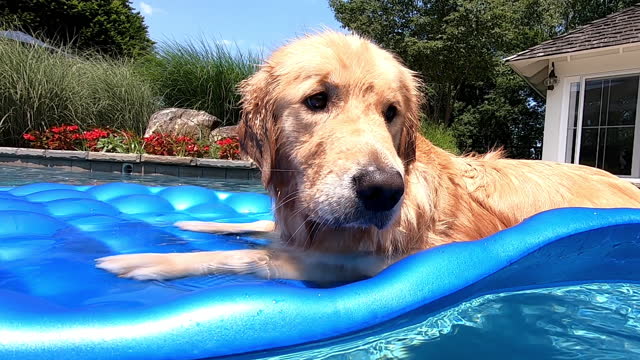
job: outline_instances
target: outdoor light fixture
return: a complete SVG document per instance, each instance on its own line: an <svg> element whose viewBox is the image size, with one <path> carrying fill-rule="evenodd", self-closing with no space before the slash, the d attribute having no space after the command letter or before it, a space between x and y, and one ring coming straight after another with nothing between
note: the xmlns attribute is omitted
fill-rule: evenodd
<svg viewBox="0 0 640 360"><path fill-rule="evenodd" d="M550 91L554 90L555 85L558 83L558 79L555 73L555 67L553 62L552 61L551 70L547 79L544 80L544 84L547 88Z"/></svg>

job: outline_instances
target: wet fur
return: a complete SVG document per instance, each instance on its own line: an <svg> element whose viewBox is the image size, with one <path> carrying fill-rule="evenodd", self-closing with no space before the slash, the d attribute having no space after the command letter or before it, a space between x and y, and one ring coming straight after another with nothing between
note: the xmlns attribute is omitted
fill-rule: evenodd
<svg viewBox="0 0 640 360"><path fill-rule="evenodd" d="M404 67L394 56L362 38L328 32L301 39L276 51L256 74L241 84L243 115L239 128L242 149L261 168L263 184L275 201L275 218L280 241L268 249L184 254L133 254L98 259L98 266L123 276L139 279L160 279L217 273L251 273L259 276L311 280L320 282L351 281L374 275L393 262L415 252L450 242L477 240L512 226L539 212L559 207L640 207L640 192L635 186L604 171L585 166L539 161L505 159L499 151L480 156L455 156L435 146L418 134L421 99L420 83L413 72ZM357 169L372 165L396 168L403 173L406 191L388 227L381 229L372 226L359 226L352 221L358 219L346 181ZM192 222L177 225L190 230L233 233L272 230L272 225L263 222L230 229L227 225ZM336 99L333 110L324 115L309 113L300 103L318 89L324 89ZM396 103L401 111L398 120L386 125L379 114L388 102Z"/></svg>

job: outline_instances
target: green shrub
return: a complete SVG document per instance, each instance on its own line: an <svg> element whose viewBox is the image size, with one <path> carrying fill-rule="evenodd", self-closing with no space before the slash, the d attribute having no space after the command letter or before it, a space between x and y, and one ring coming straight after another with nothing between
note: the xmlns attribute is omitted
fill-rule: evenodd
<svg viewBox="0 0 640 360"><path fill-rule="evenodd" d="M95 149L102 152L117 153L140 154L144 153L144 142L142 138L137 136L124 133L117 133L115 134L111 134L107 137L98 139Z"/></svg>
<svg viewBox="0 0 640 360"><path fill-rule="evenodd" d="M120 61L98 56L73 54L65 49L57 50L30 45L3 38L0 42L0 142L4 145L19 145L21 134L31 130L44 130L52 126L63 124L75 124L85 127L107 127L132 130L141 134L144 130L151 114L159 108L149 83L135 71L133 63L126 61Z"/></svg>
<svg viewBox="0 0 640 360"><path fill-rule="evenodd" d="M226 125L231 125L238 122L240 115L238 104L240 97L236 90L237 84L252 74L260 62L260 55L249 52L243 52L238 49L232 51L224 43L212 42L205 40L188 40L184 42L167 41L159 44L155 55L148 56L139 63L141 72L149 79L162 99L162 106L167 107L175 107L186 108L204 111L217 117Z"/></svg>
<svg viewBox="0 0 640 360"><path fill-rule="evenodd" d="M147 27L144 22L144 17L132 7L132 0L57 0L0 0L0 21L13 24L12 29L22 29L25 33L38 32L39 37L47 39L51 42L61 43L82 50L96 50L115 58L133 58L149 53L154 43L149 37Z"/></svg>
<svg viewBox="0 0 640 360"><path fill-rule="evenodd" d="M441 124L437 124L429 121L423 121L421 125L420 131L423 136L429 140L435 145L441 148L459 156L460 152L458 148L456 139L452 130Z"/></svg>

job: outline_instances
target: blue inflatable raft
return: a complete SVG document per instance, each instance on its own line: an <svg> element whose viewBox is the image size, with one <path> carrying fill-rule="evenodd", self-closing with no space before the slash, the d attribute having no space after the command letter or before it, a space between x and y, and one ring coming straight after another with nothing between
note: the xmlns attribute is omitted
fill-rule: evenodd
<svg viewBox="0 0 640 360"><path fill-rule="evenodd" d="M259 240L182 231L170 225L179 220L209 220L239 222L271 218L269 198L261 194L219 192L191 186L161 188L119 183L94 186L77 186L43 183L11 188L0 188L0 359L199 359L283 347L342 335L370 327L424 306L437 310L479 295L507 290L594 281L640 281L640 210L620 209L560 209L539 214L517 226L480 241L447 245L417 254L397 263L372 279L330 289L318 289L296 281L268 281L246 276L210 276L163 282L143 282L119 278L94 267L94 258L121 253L240 249L259 245Z"/></svg>

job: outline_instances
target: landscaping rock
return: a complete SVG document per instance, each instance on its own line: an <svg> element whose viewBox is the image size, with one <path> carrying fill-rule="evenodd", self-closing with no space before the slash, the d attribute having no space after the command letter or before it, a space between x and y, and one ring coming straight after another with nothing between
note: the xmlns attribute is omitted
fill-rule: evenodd
<svg viewBox="0 0 640 360"><path fill-rule="evenodd" d="M237 125L233 125L235 126L226 126L220 127L215 129L210 133L209 138L211 141L216 141L225 138L237 138L238 134Z"/></svg>
<svg viewBox="0 0 640 360"><path fill-rule="evenodd" d="M199 111L187 109L175 108L167 108L154 113L151 117L144 135L145 137L155 133L165 133L180 136L188 136L198 140L209 138L209 134L222 123L218 118L203 111Z"/></svg>

